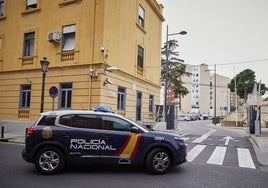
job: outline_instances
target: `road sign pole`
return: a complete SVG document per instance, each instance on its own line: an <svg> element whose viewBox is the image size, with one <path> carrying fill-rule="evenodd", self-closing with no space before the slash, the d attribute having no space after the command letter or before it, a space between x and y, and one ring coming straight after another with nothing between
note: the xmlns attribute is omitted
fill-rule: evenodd
<svg viewBox="0 0 268 188"><path fill-rule="evenodd" d="M52 101L52 111L54 111L54 100L55 98L53 96Z"/></svg>

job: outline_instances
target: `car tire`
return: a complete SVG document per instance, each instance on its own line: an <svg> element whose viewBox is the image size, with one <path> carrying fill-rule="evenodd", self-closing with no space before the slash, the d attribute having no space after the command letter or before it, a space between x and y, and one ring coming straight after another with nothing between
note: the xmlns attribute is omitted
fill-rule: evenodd
<svg viewBox="0 0 268 188"><path fill-rule="evenodd" d="M154 149L148 153L146 160L146 168L149 173L158 175L163 174L164 174L169 170L171 163L171 159L170 155L167 151L166 149L162 148L156 148Z"/></svg>
<svg viewBox="0 0 268 188"><path fill-rule="evenodd" d="M47 175L53 175L58 173L61 171L62 171L65 166L65 157L62 151L58 148L50 146L42 148L38 151L35 157L34 163L36 168L39 173Z"/></svg>

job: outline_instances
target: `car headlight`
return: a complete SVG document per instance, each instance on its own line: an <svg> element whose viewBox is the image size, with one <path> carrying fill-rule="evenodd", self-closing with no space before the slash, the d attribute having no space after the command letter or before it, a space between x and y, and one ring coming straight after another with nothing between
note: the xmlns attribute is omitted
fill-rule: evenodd
<svg viewBox="0 0 268 188"><path fill-rule="evenodd" d="M174 138L179 145L185 145L185 143L183 139L179 137L174 137Z"/></svg>

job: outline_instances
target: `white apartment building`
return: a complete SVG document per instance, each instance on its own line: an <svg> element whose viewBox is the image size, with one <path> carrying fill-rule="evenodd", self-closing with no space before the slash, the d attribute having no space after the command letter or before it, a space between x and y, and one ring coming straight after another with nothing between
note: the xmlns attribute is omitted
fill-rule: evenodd
<svg viewBox="0 0 268 188"><path fill-rule="evenodd" d="M230 93L228 88L228 84L230 80L229 78L218 74L216 74L216 90L215 87L215 73L214 69L210 70L208 64L201 64L199 65L187 65L186 70L187 72L191 73L191 76L183 76L182 81L184 82L184 86L188 88L189 94L181 98L180 103L180 113L185 114L206 114L214 117L214 106L216 106L216 116L225 116L228 112L230 104ZM215 101L215 90L216 92L216 104Z"/></svg>
<svg viewBox="0 0 268 188"><path fill-rule="evenodd" d="M216 116L227 116L230 111L230 89L228 89L228 84L230 81L231 80L227 77L217 74L216 75L216 104L214 104L214 95L215 90L214 86L215 76L214 74L210 77L212 88L211 86L211 90L210 94L213 95L209 98L211 98L210 102L211 102L210 106L211 112L210 110L210 115L214 116L214 105L216 106Z"/></svg>

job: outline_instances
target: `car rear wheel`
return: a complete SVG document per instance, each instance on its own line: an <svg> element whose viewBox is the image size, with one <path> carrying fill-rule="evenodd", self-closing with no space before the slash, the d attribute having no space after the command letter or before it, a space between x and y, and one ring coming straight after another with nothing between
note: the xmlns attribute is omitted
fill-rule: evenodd
<svg viewBox="0 0 268 188"><path fill-rule="evenodd" d="M65 166L65 158L63 152L59 149L55 147L45 147L38 151L38 152L34 160L36 169L42 174L50 175L59 173Z"/></svg>
<svg viewBox="0 0 268 188"><path fill-rule="evenodd" d="M148 155L146 159L146 167L149 173L154 174L164 174L169 170L171 162L170 154L163 148L155 148L157 149L153 149Z"/></svg>

